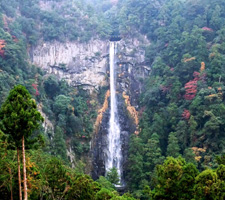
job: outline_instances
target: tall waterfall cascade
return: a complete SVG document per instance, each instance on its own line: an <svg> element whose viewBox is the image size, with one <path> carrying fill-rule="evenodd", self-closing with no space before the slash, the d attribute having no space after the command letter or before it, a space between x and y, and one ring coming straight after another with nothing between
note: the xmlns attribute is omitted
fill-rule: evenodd
<svg viewBox="0 0 225 200"><path fill-rule="evenodd" d="M120 138L121 132L118 117L118 111L116 95L115 67L115 59L117 44L116 42L110 42L110 93L110 116L108 134L108 147L107 156L105 164L106 172L108 172L111 168L115 167L117 170L118 174L120 178L120 182L121 182L122 168L121 164L122 160L122 155Z"/></svg>

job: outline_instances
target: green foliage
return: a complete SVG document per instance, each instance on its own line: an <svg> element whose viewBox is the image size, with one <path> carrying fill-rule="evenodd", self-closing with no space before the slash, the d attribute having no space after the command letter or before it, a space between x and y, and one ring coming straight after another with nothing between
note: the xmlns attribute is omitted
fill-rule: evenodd
<svg viewBox="0 0 225 200"><path fill-rule="evenodd" d="M0 9L6 16L16 19L12 21L8 20L8 24L14 35L18 38L26 40L26 42L32 45L36 45L40 37L47 41L57 40L58 41L63 42L67 40L78 40L84 42L89 41L94 35L98 35L102 38L105 38L109 36L111 28L110 23L101 12L95 10L90 4L88 5L83 2L79 0L67 1L66 3L64 0L63 4L59 1L48 1L49 9L40 8L39 1L34 0L30 1L23 1L13 0L7 1L3 0L0 5ZM60 6L56 5L60 3Z"/></svg>
<svg viewBox="0 0 225 200"><path fill-rule="evenodd" d="M119 176L116 168L114 167L108 171L106 175L106 179L110 182L115 185L118 185L119 183Z"/></svg>
<svg viewBox="0 0 225 200"><path fill-rule="evenodd" d="M8 97L6 101L2 106L0 112L0 117L2 125L2 130L4 131L11 136L17 146L19 146L23 135L25 138L27 138L31 135L34 130L38 128L40 124L39 123L44 120L43 119L41 115L37 110L37 106L35 102L31 97L31 96L24 86L19 85L14 87L10 92Z"/></svg>
<svg viewBox="0 0 225 200"><path fill-rule="evenodd" d="M95 182L97 182L101 185L100 186L110 191L112 191L116 188L115 187L112 182L107 179L106 177L100 176L98 180Z"/></svg>
<svg viewBox="0 0 225 200"><path fill-rule="evenodd" d="M178 144L178 140L174 132L171 132L169 135L168 141L167 152L167 156L177 157L181 154L179 154L180 149Z"/></svg>
<svg viewBox="0 0 225 200"><path fill-rule="evenodd" d="M170 1L159 1L155 2L149 1L123 0L120 5L119 19L121 24L120 31L124 34L136 35L138 33L146 34L151 43L146 49L146 60L151 68L151 72L145 81L140 100L140 105L144 111L140 120L139 126L141 131L139 135L140 145L144 147L144 156L137 156L139 150L131 152L128 159L128 164L130 159L134 160L138 158L138 170L134 170L138 176L131 178L133 173L129 174L130 167L129 163L126 169L128 173L127 181L133 180L129 187L132 192L140 193L140 188L133 186L137 181L142 188L145 185L154 186L156 178L155 166L162 163L164 156L171 156L175 157L182 155L187 161L192 163L202 170L206 167L217 167L215 155L221 155L225 148L224 138L225 122L224 108L225 106L224 74L225 36L224 38L225 5L222 1L218 0L199 2L174 0ZM191 82L196 84L196 89L192 88L187 85ZM188 90L194 97L190 99L186 96ZM220 158L219 164L224 164ZM154 137L157 132L158 138ZM130 145L130 149L135 148ZM140 181L137 177L142 177ZM132 143L131 138L131 145L137 145Z"/></svg>
<svg viewBox="0 0 225 200"><path fill-rule="evenodd" d="M57 126L55 130L55 131L52 143L53 143L53 145L52 154L56 156L57 157L59 157L65 161L67 161L66 146L65 139L63 137L63 133L61 128Z"/></svg>
<svg viewBox="0 0 225 200"><path fill-rule="evenodd" d="M225 195L225 186L224 177L221 177L222 179L219 178L216 172L213 172L213 171L209 169L204 171L196 177L195 193L195 199L200 199L198 198L205 199L224 199ZM224 172L224 168L225 166L220 166L220 170L219 168L217 172L220 172L222 169Z"/></svg>
<svg viewBox="0 0 225 200"><path fill-rule="evenodd" d="M65 114L68 108L70 101L71 101L69 97L67 97L64 95L60 95L56 97L55 100L53 107L54 108L54 112L57 114Z"/></svg>
<svg viewBox="0 0 225 200"><path fill-rule="evenodd" d="M192 199L193 197L193 190L195 177L199 174L196 168L193 164L185 164L187 163L183 160L185 159L179 158L175 159L171 157L168 157L165 161L163 165L159 165L157 168L157 184L154 191L153 192L153 199Z"/></svg>

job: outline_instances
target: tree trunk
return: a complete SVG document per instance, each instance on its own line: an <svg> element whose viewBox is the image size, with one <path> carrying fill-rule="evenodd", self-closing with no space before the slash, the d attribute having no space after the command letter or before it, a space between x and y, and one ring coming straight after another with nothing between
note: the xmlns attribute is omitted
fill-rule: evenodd
<svg viewBox="0 0 225 200"><path fill-rule="evenodd" d="M22 138L22 148L23 162L23 169L24 183L24 200L27 200L27 185L26 170L26 165L25 152L24 135Z"/></svg>
<svg viewBox="0 0 225 200"><path fill-rule="evenodd" d="M10 180L10 184L11 196L11 200L13 200L13 196L12 185L12 175L11 168L9 168Z"/></svg>
<svg viewBox="0 0 225 200"><path fill-rule="evenodd" d="M19 153L19 149L17 146L17 155L18 169L18 175L19 189L19 200L22 200L22 195L21 184L21 180L20 165L20 158Z"/></svg>

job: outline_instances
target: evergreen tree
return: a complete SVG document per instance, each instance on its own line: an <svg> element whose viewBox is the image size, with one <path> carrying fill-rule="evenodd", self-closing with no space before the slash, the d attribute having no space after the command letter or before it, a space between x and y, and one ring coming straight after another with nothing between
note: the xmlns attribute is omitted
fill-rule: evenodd
<svg viewBox="0 0 225 200"><path fill-rule="evenodd" d="M143 145L142 141L138 136L134 135L133 135L130 140L129 148L128 167L126 168L127 172L127 174L126 178L128 182L128 185L132 192L133 191L139 189L140 185L141 182L144 177L143 168Z"/></svg>
<svg viewBox="0 0 225 200"><path fill-rule="evenodd" d="M169 156L178 157L180 154L180 148L178 142L178 138L177 140L176 134L175 132L171 132L169 135L167 150L167 156Z"/></svg>
<svg viewBox="0 0 225 200"><path fill-rule="evenodd" d="M162 152L161 151L159 142L159 138L158 134L154 133L153 133L150 139L149 139L147 144L145 145L144 152L145 157L144 158L144 170L147 177L145 178L149 181L150 181L152 177L153 171L156 165L161 164L162 164L163 160L164 160L164 156L162 156Z"/></svg>
<svg viewBox="0 0 225 200"><path fill-rule="evenodd" d="M31 97L31 96L24 86L18 85L13 88L4 104L2 106L0 112L0 117L3 131L10 135L10 136L14 141L17 147L18 167L19 186L20 190L20 200L22 199L21 189L20 184L21 184L20 177L20 166L19 151L19 147L21 147L21 141L22 143L23 167L24 187L24 200L27 200L27 185L26 170L25 147L25 139L27 140L30 135L31 135L33 131L39 127L39 122L44 120L41 116L40 112L37 111L37 106L35 102Z"/></svg>
<svg viewBox="0 0 225 200"><path fill-rule="evenodd" d="M106 179L110 182L115 185L118 185L119 183L119 176L116 168L114 167L108 171L106 175Z"/></svg>

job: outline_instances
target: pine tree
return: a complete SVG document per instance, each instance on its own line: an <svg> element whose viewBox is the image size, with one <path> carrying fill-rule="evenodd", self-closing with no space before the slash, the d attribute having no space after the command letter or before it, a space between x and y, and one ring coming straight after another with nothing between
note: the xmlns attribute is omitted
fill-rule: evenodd
<svg viewBox="0 0 225 200"><path fill-rule="evenodd" d="M177 157L180 155L179 151L180 153L180 148L178 142L178 138L177 140L176 134L175 132L171 132L169 135L167 150L167 156Z"/></svg>
<svg viewBox="0 0 225 200"><path fill-rule="evenodd" d="M4 132L11 136L15 143L17 148L18 168L19 188L19 192L20 200L22 199L21 185L20 174L20 166L19 149L21 146L21 141L22 143L23 166L24 182L24 200L27 200L27 185L26 170L25 147L25 140L31 135L33 131L39 127L39 122L44 120L41 115L37 110L37 106L35 100L32 99L31 96L24 86L20 85L14 87L11 91L7 99L3 105L0 111L0 117L2 124L2 128Z"/></svg>
<svg viewBox="0 0 225 200"><path fill-rule="evenodd" d="M148 178L147 177L147 181L151 176L156 165L158 164L162 164L163 160L164 160L164 156L162 156L162 152L160 148L159 139L159 138L158 134L154 133L148 141L149 142L145 145L144 152L145 157L144 168L145 172Z"/></svg>
<svg viewBox="0 0 225 200"><path fill-rule="evenodd" d="M142 140L138 137L134 135L133 135L131 139L130 138L129 151L128 163L127 172L127 176L126 178L128 181L130 189L133 190L138 189L142 180L144 176L143 169L143 145Z"/></svg>

